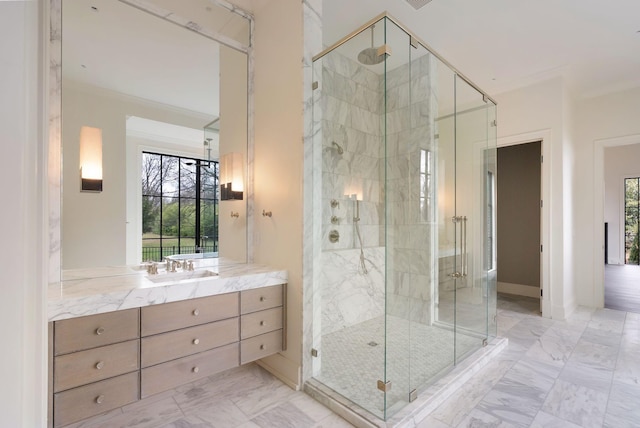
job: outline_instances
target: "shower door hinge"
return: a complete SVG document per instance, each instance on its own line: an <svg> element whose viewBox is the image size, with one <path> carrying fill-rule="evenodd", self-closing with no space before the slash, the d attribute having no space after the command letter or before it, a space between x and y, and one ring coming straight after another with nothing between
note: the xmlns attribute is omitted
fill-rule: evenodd
<svg viewBox="0 0 640 428"><path fill-rule="evenodd" d="M312 84L312 89L314 90L318 89L319 85L318 81L314 81Z"/></svg>
<svg viewBox="0 0 640 428"><path fill-rule="evenodd" d="M483 94L483 102L486 103L488 102L488 98L486 94Z"/></svg>
<svg viewBox="0 0 640 428"><path fill-rule="evenodd" d="M416 400L418 396L417 391L418 390L414 389L410 392L409 397L409 402L412 402Z"/></svg>
<svg viewBox="0 0 640 428"><path fill-rule="evenodd" d="M488 345L488 341L485 337L485 339L483 339L482 344L483 347L486 347Z"/></svg>
<svg viewBox="0 0 640 428"><path fill-rule="evenodd" d="M412 47L417 49L418 47L418 43L413 36L410 36L410 44Z"/></svg>
<svg viewBox="0 0 640 428"><path fill-rule="evenodd" d="M311 351L311 356L314 357L318 357L318 350L314 348L312 348Z"/></svg>
<svg viewBox="0 0 640 428"><path fill-rule="evenodd" d="M493 127L497 127L497 120L494 120L489 124Z"/></svg>
<svg viewBox="0 0 640 428"><path fill-rule="evenodd" d="M383 382L385 381L379 380L377 382L377 387L380 391L385 392L389 392L391 389L392 385L391 381Z"/></svg>

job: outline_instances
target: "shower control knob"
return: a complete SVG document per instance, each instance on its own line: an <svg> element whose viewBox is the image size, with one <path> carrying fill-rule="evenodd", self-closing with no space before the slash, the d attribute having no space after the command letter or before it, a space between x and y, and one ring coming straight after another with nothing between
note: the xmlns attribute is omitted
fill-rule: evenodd
<svg viewBox="0 0 640 428"><path fill-rule="evenodd" d="M339 218L335 215L331 217L331 223L334 224L338 224L339 222Z"/></svg>
<svg viewBox="0 0 640 428"><path fill-rule="evenodd" d="M339 237L340 237L339 233L337 230L333 230L329 232L329 241L332 243L336 243L339 241Z"/></svg>

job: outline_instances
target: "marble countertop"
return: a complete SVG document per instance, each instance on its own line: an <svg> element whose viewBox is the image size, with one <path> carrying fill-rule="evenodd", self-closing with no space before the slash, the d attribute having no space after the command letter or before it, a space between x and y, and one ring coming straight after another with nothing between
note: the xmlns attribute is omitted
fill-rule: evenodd
<svg viewBox="0 0 640 428"><path fill-rule="evenodd" d="M64 271L62 282L49 285L48 294L48 322L76 317L170 302L286 283L288 279L287 272L260 265L228 262L218 259L194 260L195 273L205 269L218 275L197 278L179 279L183 272L175 274L160 269L159 273L153 276L156 282L150 280L146 270L139 266L121 266L68 270Z"/></svg>

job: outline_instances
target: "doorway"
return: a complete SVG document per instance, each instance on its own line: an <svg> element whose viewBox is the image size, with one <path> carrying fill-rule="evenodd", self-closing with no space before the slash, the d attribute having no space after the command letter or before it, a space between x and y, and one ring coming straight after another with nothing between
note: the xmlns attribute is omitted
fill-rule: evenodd
<svg viewBox="0 0 640 428"><path fill-rule="evenodd" d="M497 154L498 161L497 200L497 253L499 262L498 267L498 291L512 295L526 296L539 299L541 295L541 190L541 153L542 145L541 141L498 147Z"/></svg>
<svg viewBox="0 0 640 428"><path fill-rule="evenodd" d="M640 288L636 285L640 283L640 261L638 245L638 229L640 225L640 168L637 163L640 158L640 144L630 144L613 147L604 148L604 220L607 225L605 270L604 281L604 304L606 308L640 313Z"/></svg>

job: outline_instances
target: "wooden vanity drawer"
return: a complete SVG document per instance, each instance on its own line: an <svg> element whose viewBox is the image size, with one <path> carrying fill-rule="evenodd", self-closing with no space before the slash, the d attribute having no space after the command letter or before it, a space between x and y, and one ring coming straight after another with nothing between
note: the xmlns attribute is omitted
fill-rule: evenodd
<svg viewBox="0 0 640 428"><path fill-rule="evenodd" d="M241 314L245 314L276 307L283 305L283 285L277 285L275 286L264 287L243 291L241 293Z"/></svg>
<svg viewBox="0 0 640 428"><path fill-rule="evenodd" d="M239 366L239 347L238 342L186 357L142 369L141 374L141 397L144 398L149 396L201 378L235 367Z"/></svg>
<svg viewBox="0 0 640 428"><path fill-rule="evenodd" d="M211 322L238 316L238 292L175 302L158 305L143 307L141 314L141 335L146 336Z"/></svg>
<svg viewBox="0 0 640 428"><path fill-rule="evenodd" d="M141 349L141 366L146 367L214 348L239 341L239 323L237 317L224 320L143 338Z"/></svg>
<svg viewBox="0 0 640 428"><path fill-rule="evenodd" d="M55 336L54 351L55 355L59 355L139 338L139 308L131 309L63 320L55 322Z"/></svg>
<svg viewBox="0 0 640 428"><path fill-rule="evenodd" d="M241 365L276 353L282 350L282 330L278 330L269 333L247 339L240 342L241 351Z"/></svg>
<svg viewBox="0 0 640 428"><path fill-rule="evenodd" d="M137 370L139 366L139 339L129 341L59 356L54 358L54 392L62 391L79 386Z"/></svg>
<svg viewBox="0 0 640 428"><path fill-rule="evenodd" d="M256 312L241 316L241 339L245 339L251 337L267 333L271 331L282 329L283 325L283 311L282 307L278 307L272 309Z"/></svg>
<svg viewBox="0 0 640 428"><path fill-rule="evenodd" d="M134 372L59 393L54 394L54 426L59 427L120 407L138 400L139 392L139 384L138 373Z"/></svg>

